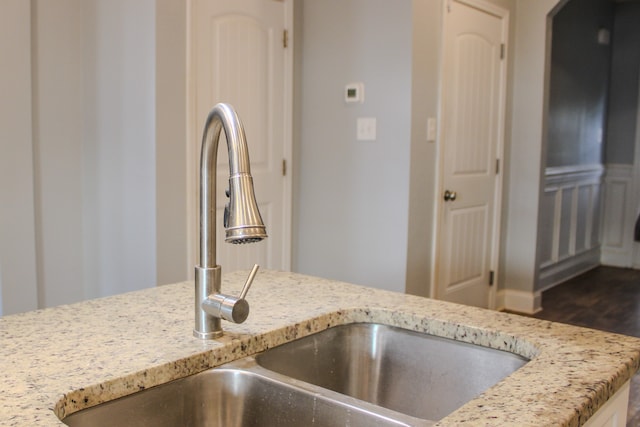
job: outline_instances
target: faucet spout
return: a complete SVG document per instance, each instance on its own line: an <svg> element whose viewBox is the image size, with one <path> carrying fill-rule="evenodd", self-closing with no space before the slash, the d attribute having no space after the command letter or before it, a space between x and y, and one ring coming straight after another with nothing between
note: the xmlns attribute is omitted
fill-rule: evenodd
<svg viewBox="0 0 640 427"><path fill-rule="evenodd" d="M249 153L243 126L236 112L229 104L216 104L209 114L203 131L200 168L200 263L195 269L195 283L196 291L194 336L204 339L210 339L222 335L221 318L241 323L248 314L248 305L243 294L240 299L221 294L221 268L216 262L216 165L218 146L221 130L224 129L227 142L230 174L227 195L230 201L225 205L224 222L226 233L226 241L232 243L248 243L257 242L267 237L266 230L256 202L250 168ZM223 314L229 311L222 307L230 304L236 306L236 311L247 312L241 316L227 316ZM254 270L250 279L256 274ZM249 282L244 288L248 289Z"/></svg>

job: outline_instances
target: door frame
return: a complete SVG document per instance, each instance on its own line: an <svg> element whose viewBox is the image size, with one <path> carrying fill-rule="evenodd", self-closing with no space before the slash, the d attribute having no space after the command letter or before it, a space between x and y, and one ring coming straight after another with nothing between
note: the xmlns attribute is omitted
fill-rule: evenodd
<svg viewBox="0 0 640 427"><path fill-rule="evenodd" d="M186 5L187 10L186 85L187 100L186 119L186 126L187 198L187 258L189 265L195 266L197 261L199 242L199 210L197 205L198 197L198 174L193 171L199 171L199 144L192 144L191 141L200 141L202 130L197 128L196 104L196 47L193 31L193 22L197 12L194 0L187 0ZM284 67L284 74L285 85L283 97L285 101L284 112L284 124L283 158L286 163L287 172L283 181L283 237L282 254L285 270L291 270L292 246L292 209L293 145L292 141L293 127L293 75L294 29L293 23L294 11L294 0L264 0L284 3L285 15L285 27L288 37L287 47L284 51L285 62ZM195 271L192 267L189 271L189 280L193 280Z"/></svg>
<svg viewBox="0 0 640 427"><path fill-rule="evenodd" d="M433 234L431 263L430 294L434 298L438 298L437 289L438 285L437 281L439 272L438 265L439 260L438 251L439 245L443 237L440 225L443 215L443 202L440 196L443 192L444 154L441 138L441 132L444 115L444 90L442 82L442 77L446 71L444 67L444 33L449 21L447 7L450 2L456 2L469 6L500 18L504 37L504 55L500 68L500 76L499 81L500 89L498 113L498 139L496 149L496 156L499 162L499 172L495 182L493 225L493 235L491 239L490 269L494 272L493 286L489 286L488 309L496 309L497 290L499 286L499 261L501 229L501 213L504 173L505 169L504 160L504 143L506 128L506 107L509 52L509 11L485 0L443 0L442 17L443 23L440 44L441 48L440 61L440 85L438 107L437 161L435 174L436 202L433 207Z"/></svg>

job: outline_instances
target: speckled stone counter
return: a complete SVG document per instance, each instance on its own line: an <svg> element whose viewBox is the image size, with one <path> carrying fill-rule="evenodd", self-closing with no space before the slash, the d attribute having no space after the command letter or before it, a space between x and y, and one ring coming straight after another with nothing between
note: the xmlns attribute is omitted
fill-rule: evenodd
<svg viewBox="0 0 640 427"><path fill-rule="evenodd" d="M60 426L59 418L84 408L216 366L336 325L357 322L377 322L510 351L533 359L522 368L438 423L439 426L479 425L494 426L577 426L582 424L636 372L640 365L640 340L634 338L453 304L290 273L261 271L256 278L249 295L251 313L246 323L238 325L223 322L226 333L220 340L202 341L193 337L193 283L187 282L0 318L0 426ZM223 277L223 291L232 294L239 291L246 275L239 273Z"/></svg>

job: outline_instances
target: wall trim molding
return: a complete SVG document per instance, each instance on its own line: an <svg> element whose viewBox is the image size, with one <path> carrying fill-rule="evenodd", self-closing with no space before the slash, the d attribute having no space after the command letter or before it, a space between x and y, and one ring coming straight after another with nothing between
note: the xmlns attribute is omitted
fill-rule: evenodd
<svg viewBox="0 0 640 427"><path fill-rule="evenodd" d="M497 292L497 309L500 311L509 311L531 315L536 313L542 310L542 295L541 291L530 292L510 289L504 289Z"/></svg>
<svg viewBox="0 0 640 427"><path fill-rule="evenodd" d="M604 182L603 230L602 237L602 248L601 263L608 266L625 267L631 267L633 259L633 230L635 223L635 201L633 179L633 165L627 164L607 164Z"/></svg>
<svg viewBox="0 0 640 427"><path fill-rule="evenodd" d="M633 171L633 165L629 164L617 164L612 163L606 165L606 171L605 178L627 178L631 176Z"/></svg>
<svg viewBox="0 0 640 427"><path fill-rule="evenodd" d="M582 181L599 182L600 179L605 172L605 165L595 164L593 165L580 165L556 167L549 167L545 169L545 186L553 186L573 183L577 181Z"/></svg>
<svg viewBox="0 0 640 427"><path fill-rule="evenodd" d="M540 205L540 223L537 247L539 259L536 290L546 289L600 264L601 195L605 170L604 165L597 164L551 167L545 169L543 198Z"/></svg>

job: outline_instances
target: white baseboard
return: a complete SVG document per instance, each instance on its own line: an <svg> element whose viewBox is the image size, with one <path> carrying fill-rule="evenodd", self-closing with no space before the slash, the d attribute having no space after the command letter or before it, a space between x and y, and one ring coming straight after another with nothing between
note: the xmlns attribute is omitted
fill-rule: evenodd
<svg viewBox="0 0 640 427"><path fill-rule="evenodd" d="M601 250L599 246L565 259L553 264L541 267L537 287L541 292L556 285L579 275L596 267L601 264Z"/></svg>
<svg viewBox="0 0 640 427"><path fill-rule="evenodd" d="M630 262L630 256L628 252L615 250L611 250L610 248L604 247L602 251L601 264L605 266L625 268L631 267Z"/></svg>
<svg viewBox="0 0 640 427"><path fill-rule="evenodd" d="M542 310L541 297L541 292L531 292L507 289L497 291L497 304L498 310L505 310L532 315Z"/></svg>

